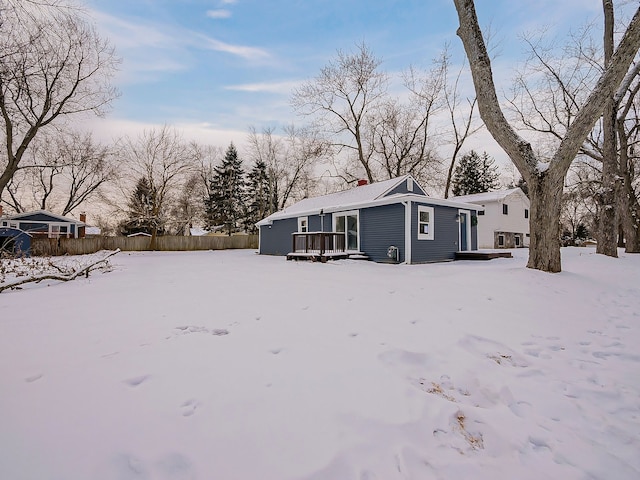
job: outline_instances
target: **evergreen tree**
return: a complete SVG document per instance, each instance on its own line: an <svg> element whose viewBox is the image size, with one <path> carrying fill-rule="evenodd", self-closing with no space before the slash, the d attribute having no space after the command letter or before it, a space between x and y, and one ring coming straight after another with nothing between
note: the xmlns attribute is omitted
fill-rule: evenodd
<svg viewBox="0 0 640 480"><path fill-rule="evenodd" d="M146 233L151 234L154 226L158 223L153 213L154 193L146 177L141 177L138 181L128 203L128 218L121 224L121 232L126 235L137 233Z"/></svg>
<svg viewBox="0 0 640 480"><path fill-rule="evenodd" d="M231 143L220 166L214 168L213 176L210 180L210 195L205 201L207 224L207 228L223 225L229 236L237 228L238 224L243 218L245 210L245 174L235 146Z"/></svg>
<svg viewBox="0 0 640 480"><path fill-rule="evenodd" d="M499 180L499 172L494 160L485 151L481 156L472 150L461 158L459 163L456 167L452 182L452 192L456 196L487 192L497 189L500 185Z"/></svg>
<svg viewBox="0 0 640 480"><path fill-rule="evenodd" d="M249 190L247 210L245 218L245 229L250 232L256 232L255 223L268 216L271 212L271 195L266 163L260 160L257 160L248 176L248 186Z"/></svg>

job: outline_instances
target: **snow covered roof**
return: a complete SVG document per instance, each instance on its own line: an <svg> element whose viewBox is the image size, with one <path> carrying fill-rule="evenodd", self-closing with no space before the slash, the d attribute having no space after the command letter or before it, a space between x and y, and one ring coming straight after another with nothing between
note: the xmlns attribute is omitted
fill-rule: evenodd
<svg viewBox="0 0 640 480"><path fill-rule="evenodd" d="M512 189L488 192L468 195L452 197L452 200L471 203L494 202L501 201L510 195L518 193L525 196L523 191L518 187Z"/></svg>
<svg viewBox="0 0 640 480"><path fill-rule="evenodd" d="M42 215L50 217L61 222L65 222L82 226L86 224L84 222L60 215L55 214L45 210L36 210L38 211L24 212L7 216L2 218L10 220L18 220L26 218L31 216Z"/></svg>
<svg viewBox="0 0 640 480"><path fill-rule="evenodd" d="M199 227L193 227L191 228L190 229L190 235L193 236L203 236L208 234L210 232L209 231Z"/></svg>
<svg viewBox="0 0 640 480"><path fill-rule="evenodd" d="M432 204L450 206L461 208L470 208L478 209L477 205L472 206L461 201L440 199L412 193L388 195L397 187L410 177L417 186L419 190L423 190L410 174L398 178L361 186L331 194L305 199L267 217L255 225L260 226L267 225L276 220L314 214L318 214L322 210L326 213L386 204L408 201L416 201L425 200Z"/></svg>

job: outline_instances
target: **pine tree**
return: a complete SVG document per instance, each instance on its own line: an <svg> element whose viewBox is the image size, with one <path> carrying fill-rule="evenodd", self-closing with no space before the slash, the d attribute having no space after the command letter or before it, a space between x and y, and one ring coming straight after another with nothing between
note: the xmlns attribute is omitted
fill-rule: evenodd
<svg viewBox="0 0 640 480"><path fill-rule="evenodd" d="M141 177L138 181L135 189L130 198L128 205L128 218L123 223L121 227L122 233L126 235L134 233L146 233L151 234L153 228L157 221L153 213L154 195L153 191L146 177Z"/></svg>
<svg viewBox="0 0 640 480"><path fill-rule="evenodd" d="M237 227L239 222L243 219L245 208L245 174L235 146L231 143L220 166L214 168L213 176L210 180L210 195L205 201L207 224L207 228L223 225L229 236Z"/></svg>
<svg viewBox="0 0 640 480"><path fill-rule="evenodd" d="M247 211L245 219L245 230L252 232L256 231L255 223L272 213L270 208L271 204L271 199L269 181L266 163L260 160L257 160L248 176L248 186L249 190L248 199Z"/></svg>
<svg viewBox="0 0 640 480"><path fill-rule="evenodd" d="M452 183L452 191L455 196L466 195L491 191L496 189L500 186L499 179L499 172L494 159L490 157L485 151L481 156L472 150L461 158L459 163L456 167Z"/></svg>

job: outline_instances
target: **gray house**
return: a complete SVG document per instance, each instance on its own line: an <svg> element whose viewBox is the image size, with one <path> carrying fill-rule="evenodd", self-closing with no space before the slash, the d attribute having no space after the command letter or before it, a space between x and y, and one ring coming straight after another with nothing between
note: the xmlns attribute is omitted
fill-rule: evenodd
<svg viewBox="0 0 640 480"><path fill-rule="evenodd" d="M21 230L28 233L33 237L64 238L78 238L84 236L84 229L86 225L83 219L83 214L80 221L70 218L54 214L44 210L29 212L0 217L0 227L4 227Z"/></svg>
<svg viewBox="0 0 640 480"><path fill-rule="evenodd" d="M259 229L259 254L285 255L289 258L303 257L338 258L360 255L377 262L422 263L453 260L457 252L477 249L477 212L484 209L478 205L429 197L421 186L409 175L368 185L363 185L337 193L305 199L256 223Z"/></svg>

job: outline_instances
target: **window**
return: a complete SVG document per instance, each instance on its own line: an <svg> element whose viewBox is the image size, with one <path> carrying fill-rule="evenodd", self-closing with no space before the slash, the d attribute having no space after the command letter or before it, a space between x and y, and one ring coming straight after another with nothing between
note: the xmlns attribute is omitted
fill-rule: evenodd
<svg viewBox="0 0 640 480"><path fill-rule="evenodd" d="M504 215L508 215L508 206L507 204L503 204L503 213Z"/></svg>
<svg viewBox="0 0 640 480"><path fill-rule="evenodd" d="M434 240L434 211L433 207L422 206L418 205L418 240Z"/></svg>
<svg viewBox="0 0 640 480"><path fill-rule="evenodd" d="M498 236L498 246L500 247L504 247L505 245L505 236L501 234L499 235Z"/></svg>
<svg viewBox="0 0 640 480"><path fill-rule="evenodd" d="M409 192L413 192L413 181L410 177L408 180L407 178L407 189Z"/></svg>
<svg viewBox="0 0 640 480"><path fill-rule="evenodd" d="M308 217L299 217L298 220L298 232L304 233L308 232Z"/></svg>
<svg viewBox="0 0 640 480"><path fill-rule="evenodd" d="M477 215L482 216L480 215L485 215L485 211L483 210L479 210L477 213Z"/></svg>
<svg viewBox="0 0 640 480"><path fill-rule="evenodd" d="M529 218L529 211L528 209L524 209L524 218L527 219Z"/></svg>
<svg viewBox="0 0 640 480"><path fill-rule="evenodd" d="M514 238L515 242L515 246L518 247L520 247L520 242L521 244L520 237L521 236L517 235Z"/></svg>

